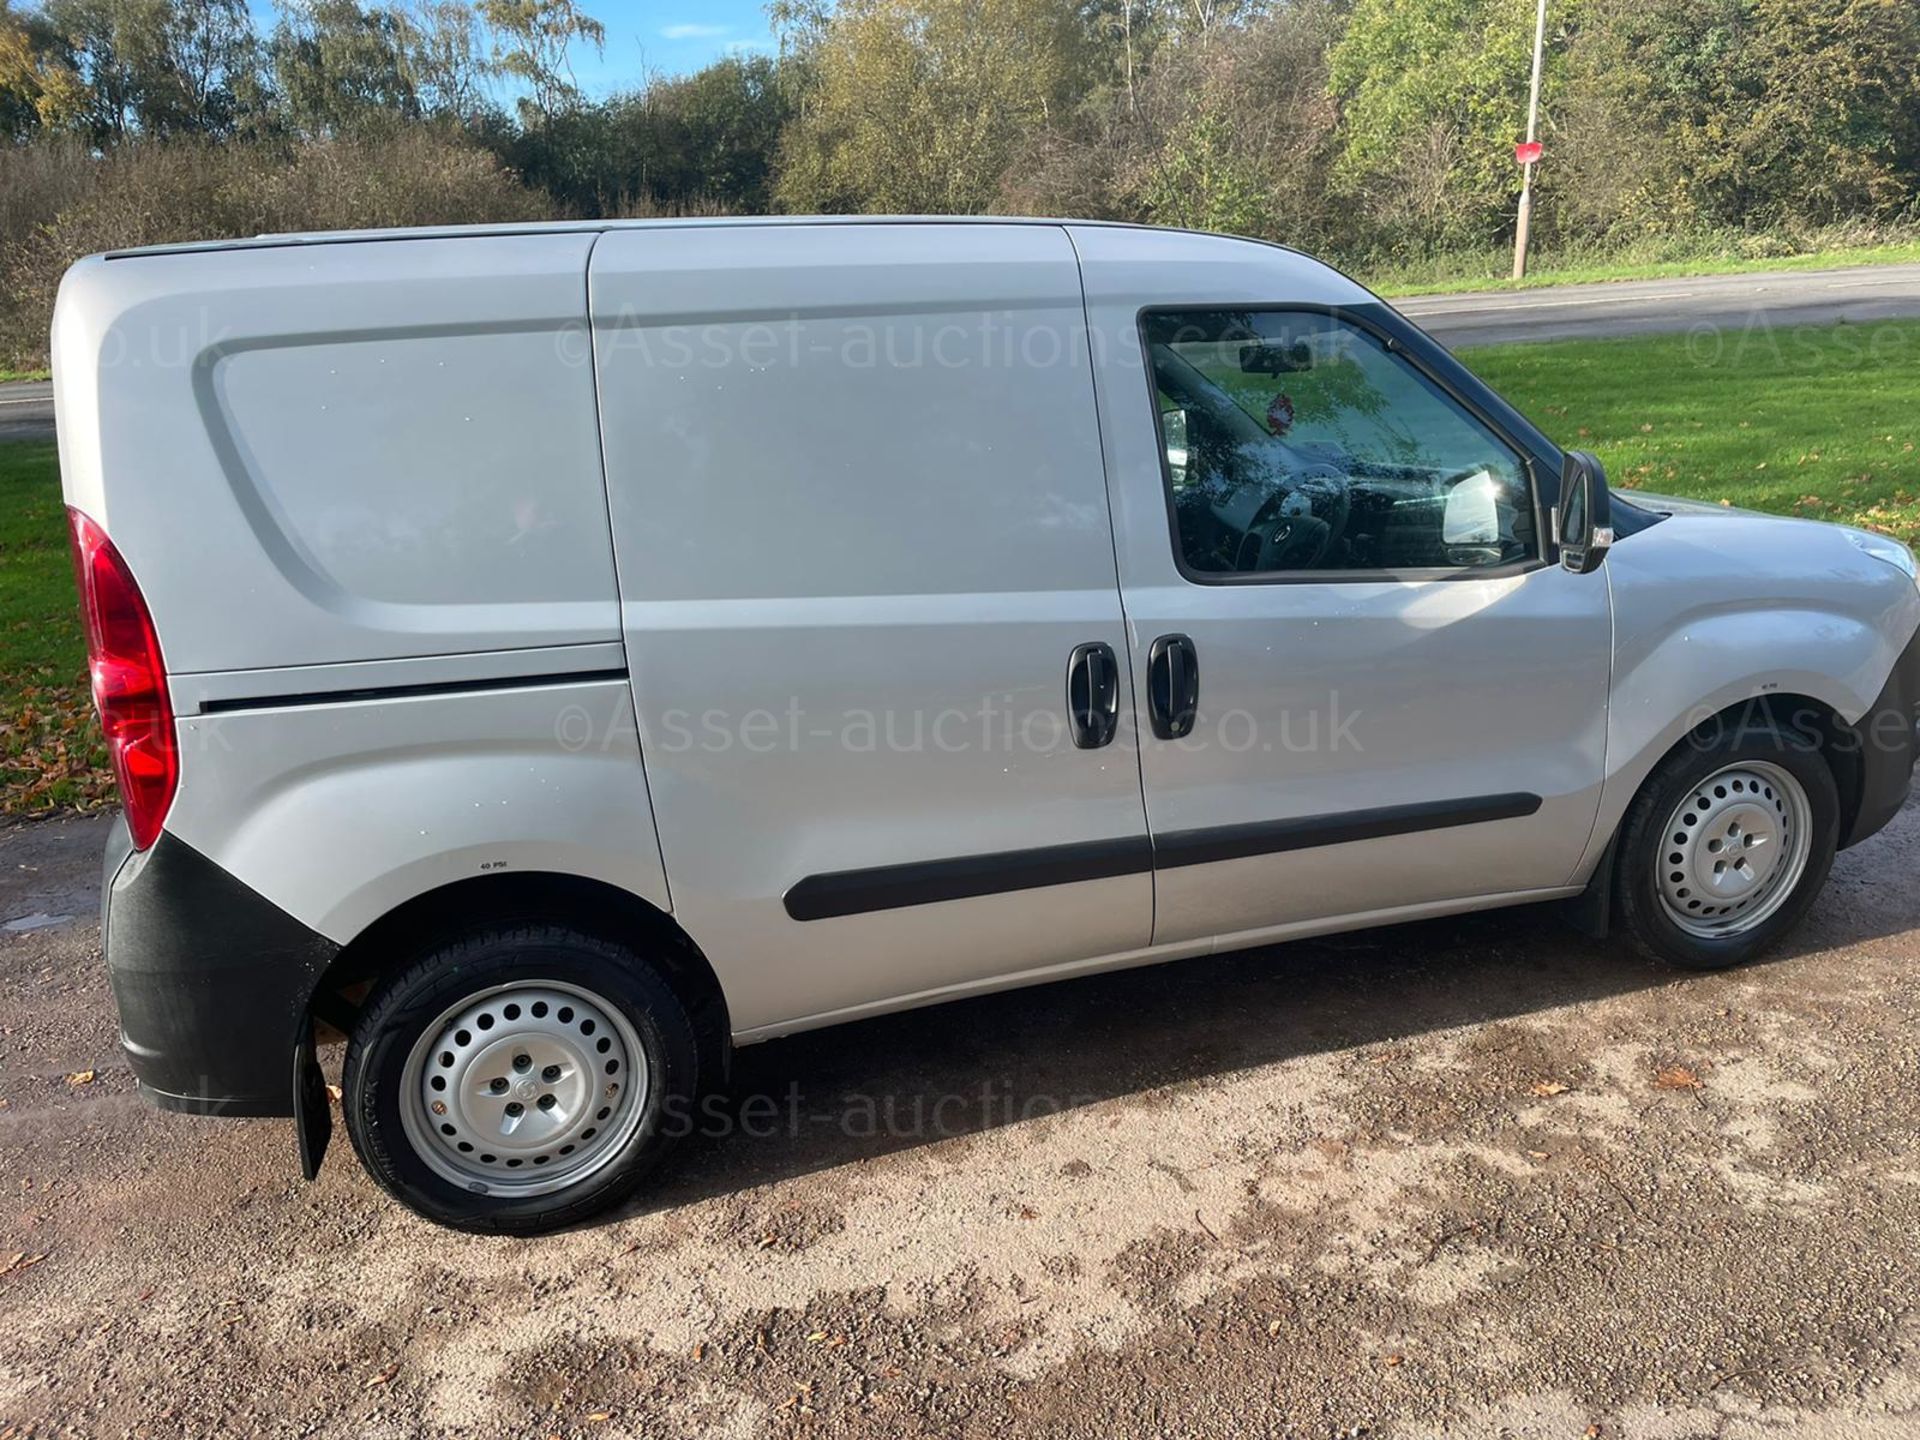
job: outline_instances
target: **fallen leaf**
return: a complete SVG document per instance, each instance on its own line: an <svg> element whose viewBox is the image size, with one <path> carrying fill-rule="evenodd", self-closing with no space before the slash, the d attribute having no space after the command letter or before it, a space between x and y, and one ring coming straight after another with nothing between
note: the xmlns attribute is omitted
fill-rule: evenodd
<svg viewBox="0 0 1920 1440"><path fill-rule="evenodd" d="M400 1367L399 1362L394 1362L372 1377L366 1382L363 1388L369 1390L387 1386L395 1377Z"/></svg>
<svg viewBox="0 0 1920 1440"><path fill-rule="evenodd" d="M692 1357L695 1362L703 1360L706 1347L705 1342L697 1342L693 1348Z"/></svg>
<svg viewBox="0 0 1920 1440"><path fill-rule="evenodd" d="M0 1264L0 1275L9 1274L35 1266L47 1258L46 1253L12 1252Z"/></svg>
<svg viewBox="0 0 1920 1440"><path fill-rule="evenodd" d="M809 1333L806 1337L809 1343L817 1343L828 1338L827 1332L817 1330Z"/></svg>
<svg viewBox="0 0 1920 1440"><path fill-rule="evenodd" d="M1654 1082L1656 1088L1666 1090L1688 1090L1701 1088L1702 1082L1694 1071L1684 1066L1676 1065L1661 1069L1656 1075Z"/></svg>
<svg viewBox="0 0 1920 1440"><path fill-rule="evenodd" d="M96 1078L96 1071L92 1069L66 1074L66 1083L72 1086L83 1086L93 1083Z"/></svg>
<svg viewBox="0 0 1920 1440"><path fill-rule="evenodd" d="M1278 1319L1274 1319L1269 1322L1267 1328L1267 1335L1274 1336L1278 1335L1284 1323Z"/></svg>
<svg viewBox="0 0 1920 1440"><path fill-rule="evenodd" d="M1571 1088L1568 1084L1554 1080L1547 1080L1534 1083L1530 1088L1530 1093L1537 1097L1548 1098L1565 1093Z"/></svg>
<svg viewBox="0 0 1920 1440"><path fill-rule="evenodd" d="M341 1102L343 1097L343 1091L339 1085L329 1083L324 1086L330 1100L337 1104Z"/></svg>
<svg viewBox="0 0 1920 1440"><path fill-rule="evenodd" d="M1401 1366L1404 1362L1404 1356L1400 1354L1392 1354L1385 1357L1384 1364L1389 1368Z"/></svg>
<svg viewBox="0 0 1920 1440"><path fill-rule="evenodd" d="M1529 1157L1537 1161L1544 1161L1551 1158L1549 1152L1536 1151L1530 1150L1527 1153Z"/></svg>
<svg viewBox="0 0 1920 1440"><path fill-rule="evenodd" d="M586 1420L590 1423L601 1423L611 1419L611 1412L605 1411L598 1411L590 1413L586 1416Z"/></svg>

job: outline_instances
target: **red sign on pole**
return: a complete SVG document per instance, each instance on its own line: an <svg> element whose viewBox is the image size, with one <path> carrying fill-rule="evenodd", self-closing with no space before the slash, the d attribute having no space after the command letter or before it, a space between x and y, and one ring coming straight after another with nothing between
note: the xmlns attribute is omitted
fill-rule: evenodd
<svg viewBox="0 0 1920 1440"><path fill-rule="evenodd" d="M1532 141L1515 144L1516 161L1523 166L1535 164L1541 160L1544 147L1542 142Z"/></svg>

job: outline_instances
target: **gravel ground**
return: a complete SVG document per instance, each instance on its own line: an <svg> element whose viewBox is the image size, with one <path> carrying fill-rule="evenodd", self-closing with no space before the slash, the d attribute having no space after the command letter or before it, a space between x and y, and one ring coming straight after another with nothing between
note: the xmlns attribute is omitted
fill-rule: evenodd
<svg viewBox="0 0 1920 1440"><path fill-rule="evenodd" d="M529 1243L451 1235L413 1219L376 1193L339 1140L317 1185L298 1180L289 1124L170 1117L141 1104L118 1052L94 924L98 822L47 822L0 833L0 1115L0 1435L1086 1436L1912 1437L1920 1433L1920 1027L1920 807L1840 862L1827 897L1783 956L1731 976L1679 976L1561 930L1549 915L1510 912L1296 945L1034 990L793 1039L742 1052L733 1134L695 1139L645 1202L592 1227Z"/></svg>

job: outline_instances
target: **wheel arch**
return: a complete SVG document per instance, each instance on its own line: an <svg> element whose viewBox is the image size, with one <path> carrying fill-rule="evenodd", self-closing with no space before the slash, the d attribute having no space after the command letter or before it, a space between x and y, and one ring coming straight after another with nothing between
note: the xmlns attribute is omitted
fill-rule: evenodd
<svg viewBox="0 0 1920 1440"><path fill-rule="evenodd" d="M706 955L672 916L639 896L600 880L554 872L508 872L453 881L410 898L371 923L344 945L315 983L307 1008L314 1019L343 1031L350 1027L367 988L412 959L425 946L486 929L525 922L560 923L639 951L660 968L687 1006L694 1023L703 1083L723 1084L731 1062L731 1022L724 990Z"/></svg>
<svg viewBox="0 0 1920 1440"><path fill-rule="evenodd" d="M1809 693L1780 690L1755 694L1711 708L1698 707L1678 722L1661 740L1642 749L1611 774L1602 817L1579 875L1590 883L1609 868L1605 861L1632 804L1663 764L1683 748L1700 746L1704 740L1731 729L1766 726L1806 736L1832 770L1841 801L1841 837L1849 836L1864 804L1865 781L1864 760L1858 731L1833 703Z"/></svg>

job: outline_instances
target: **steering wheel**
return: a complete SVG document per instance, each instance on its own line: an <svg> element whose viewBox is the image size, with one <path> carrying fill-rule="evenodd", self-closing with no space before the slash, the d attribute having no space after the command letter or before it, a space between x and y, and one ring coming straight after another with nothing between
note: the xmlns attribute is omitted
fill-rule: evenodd
<svg viewBox="0 0 1920 1440"><path fill-rule="evenodd" d="M1285 491L1269 500L1257 515L1251 532L1260 537L1258 569L1265 571L1315 569L1345 533L1352 508L1348 478L1330 466L1317 465L1299 475Z"/></svg>
<svg viewBox="0 0 1920 1440"><path fill-rule="evenodd" d="M1333 531L1328 524L1309 513L1294 515L1280 514L1261 532L1258 558L1254 568L1261 572L1309 570L1316 568L1332 545Z"/></svg>

